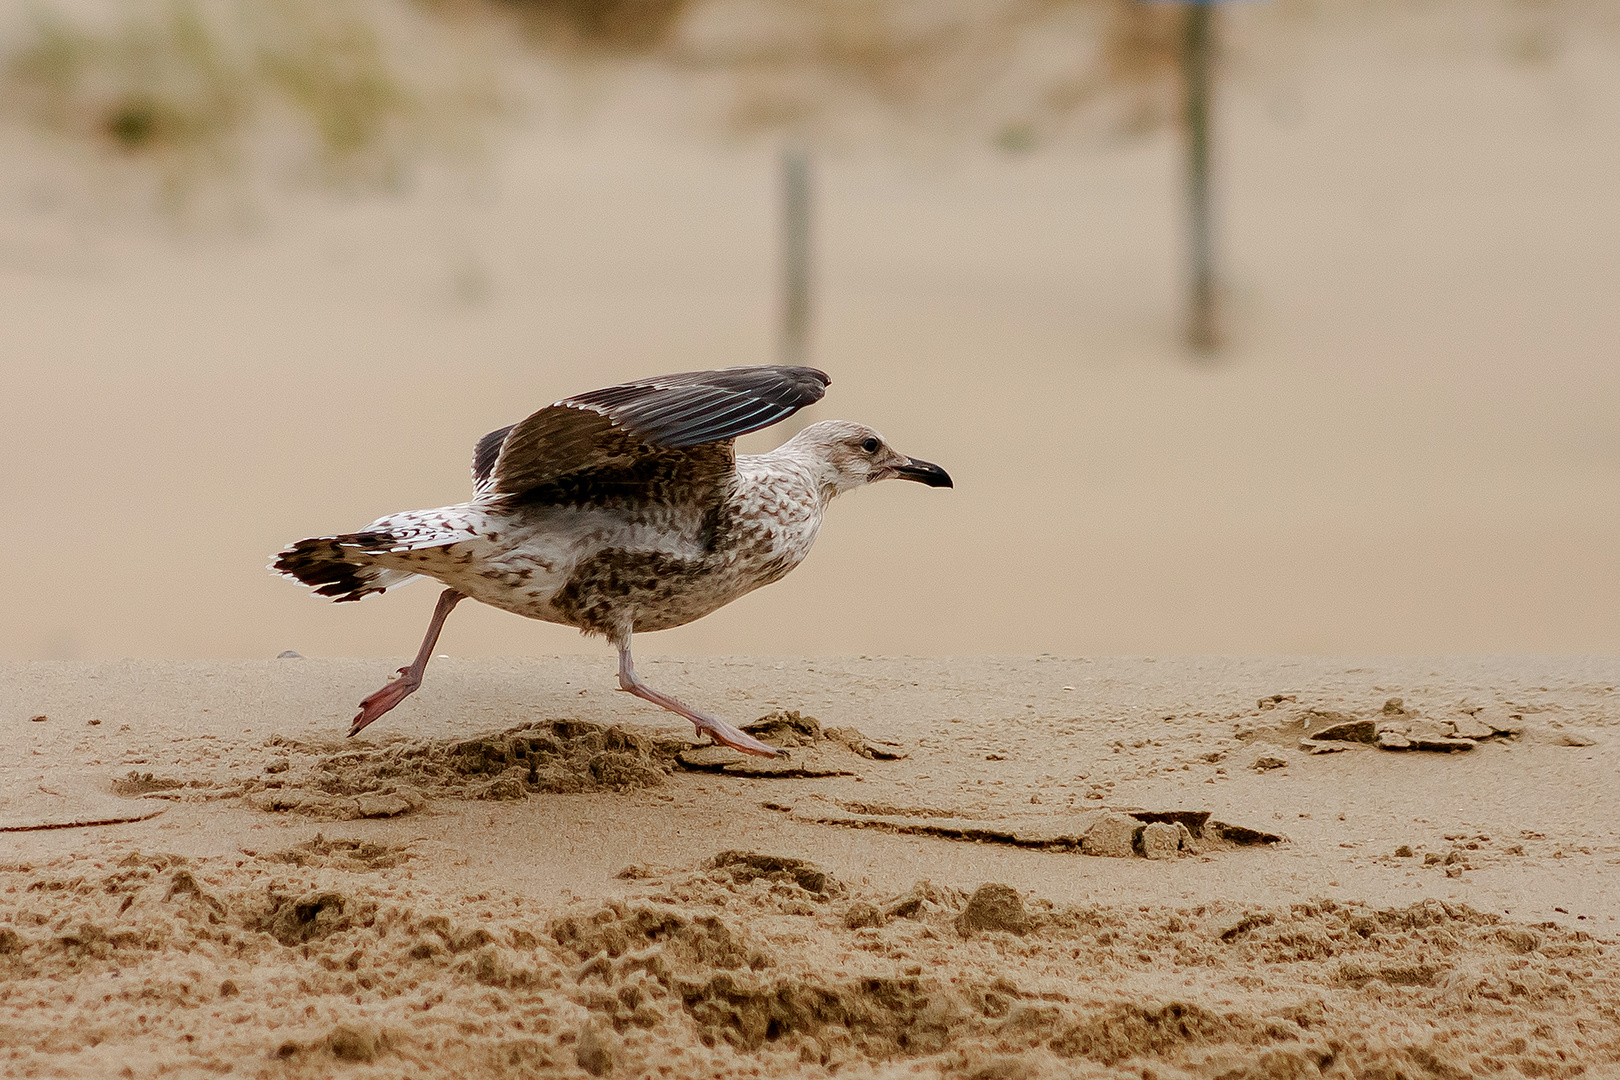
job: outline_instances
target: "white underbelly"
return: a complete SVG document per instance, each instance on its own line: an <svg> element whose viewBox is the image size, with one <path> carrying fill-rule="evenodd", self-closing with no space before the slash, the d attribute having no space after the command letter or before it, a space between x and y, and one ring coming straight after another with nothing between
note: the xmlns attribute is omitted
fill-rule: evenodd
<svg viewBox="0 0 1620 1080"><path fill-rule="evenodd" d="M785 574L806 556L820 518L790 523L762 514L746 531L729 535L720 552L708 549L700 518L628 521L624 512L585 507L538 508L520 515L485 514L468 524L454 542L372 555L372 561L392 569L431 577L477 601L525 617L607 633L627 625L643 632L686 624Z"/></svg>
<svg viewBox="0 0 1620 1080"><path fill-rule="evenodd" d="M704 554L697 539L669 529L667 523L627 524L621 515L588 508L556 508L545 510L518 524L508 520L492 531L451 544L389 557L388 565L412 572L431 576L471 598L500 609L534 619L571 624L553 605L553 600L583 566L606 551L659 554L682 560L700 560Z"/></svg>

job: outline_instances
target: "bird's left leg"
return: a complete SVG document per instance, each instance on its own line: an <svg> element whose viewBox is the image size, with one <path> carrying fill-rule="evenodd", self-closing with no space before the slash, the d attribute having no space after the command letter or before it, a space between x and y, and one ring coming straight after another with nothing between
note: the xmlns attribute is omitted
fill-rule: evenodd
<svg viewBox="0 0 1620 1080"><path fill-rule="evenodd" d="M409 666L398 670L397 677L364 699L348 733L351 737L396 706L420 686L423 674L447 617L464 595L457 590L447 588L441 593L427 632L417 655Z"/></svg>
<svg viewBox="0 0 1620 1080"><path fill-rule="evenodd" d="M728 746L741 752L766 757L777 757L783 752L766 744L724 721L689 707L677 700L646 685L635 673L628 633L616 642L618 648L620 689L682 716L693 722L700 734L706 732L717 743Z"/></svg>

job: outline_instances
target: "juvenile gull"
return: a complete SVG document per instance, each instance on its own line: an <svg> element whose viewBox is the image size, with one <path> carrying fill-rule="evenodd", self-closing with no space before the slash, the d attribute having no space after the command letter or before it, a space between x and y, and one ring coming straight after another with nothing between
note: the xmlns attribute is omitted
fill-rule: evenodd
<svg viewBox="0 0 1620 1080"><path fill-rule="evenodd" d="M473 500L453 506L391 514L354 533L301 540L280 553L270 567L337 601L354 601L425 575L446 584L415 660L362 702L348 734L359 732L417 690L446 617L466 596L513 613L608 637L618 649L620 689L677 713L717 742L754 755L773 756L779 752L716 717L693 709L639 680L631 658L631 634L681 626L783 576L807 557L829 502L839 494L878 480L898 477L937 487L953 486L942 467L895 452L874 429L840 420L812 424L770 454L736 456L734 438L773 424L821 398L830 380L822 371L804 367L760 366L685 373L647 379L569 397L480 439L473 455Z"/></svg>

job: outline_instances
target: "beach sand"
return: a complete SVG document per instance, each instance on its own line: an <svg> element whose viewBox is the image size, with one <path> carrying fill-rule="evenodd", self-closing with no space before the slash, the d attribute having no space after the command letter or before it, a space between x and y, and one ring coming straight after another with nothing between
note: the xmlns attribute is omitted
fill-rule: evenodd
<svg viewBox="0 0 1620 1080"><path fill-rule="evenodd" d="M11 746L0 777L0 1073L10 1076L491 1076L1414 1077L1611 1075L1620 1069L1620 919L1617 663L1609 659L648 658L644 677L737 722L768 716L790 759L766 765L692 747L685 725L613 690L610 657L435 661L422 691L355 741L341 737L354 703L392 670L387 661L12 662L0 667L0 716ZM1328 728L1437 747L1394 751L1336 739L1302 751L1301 737Z"/></svg>

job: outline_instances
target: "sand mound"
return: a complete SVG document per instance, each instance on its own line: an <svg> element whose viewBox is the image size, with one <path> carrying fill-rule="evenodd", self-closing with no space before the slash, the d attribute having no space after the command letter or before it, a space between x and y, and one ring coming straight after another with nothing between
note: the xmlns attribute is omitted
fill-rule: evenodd
<svg viewBox="0 0 1620 1080"><path fill-rule="evenodd" d="M906 757L897 743L871 740L852 727L823 728L817 719L794 710L776 710L744 726L744 730L771 745L788 751L775 759L745 755L724 746L703 746L686 749L677 756L678 765L689 770L753 778L802 779L854 776L861 761L893 761Z"/></svg>
<svg viewBox="0 0 1620 1080"><path fill-rule="evenodd" d="M778 760L749 757L723 747L692 744L681 738L652 736L580 720L554 720L456 740L403 740L379 746L341 742L314 744L276 737L265 744L278 755L257 778L221 784L179 780L132 773L117 790L129 796L183 799L246 796L251 804L265 811L290 811L326 820L395 817L421 808L428 799L520 800L537 793L570 794L658 787L677 769L759 778L807 778L854 775L853 764L904 757L893 745L871 742L853 728L823 730L815 718L776 711L746 726L751 733L791 752Z"/></svg>
<svg viewBox="0 0 1620 1080"><path fill-rule="evenodd" d="M312 840L266 855L269 860L302 867L312 866L352 871L390 869L400 865L412 857L407 847L353 839L329 839L319 832ZM257 852L247 851L250 856Z"/></svg>
<svg viewBox="0 0 1620 1080"><path fill-rule="evenodd" d="M1058 906L996 882L969 891L922 881L902 895L865 894L801 859L747 851L723 852L693 870L626 872L622 896L548 912L520 895L431 893L412 881L399 848L322 836L300 847L261 856L190 861L168 854L131 854L111 864L82 857L0 868L0 1060L6 1073L98 1076L158 1071L186 1075L274 1066L279 1076L329 1076L341 1061L358 1075L562 1075L635 1076L663 1066L674 1075L872 1075L921 1066L931 1074L966 1077L1432 1078L1495 1074L1562 1077L1620 1064L1620 969L1611 944L1551 924L1529 927L1438 900L1389 910L1317 900L1280 907Z"/></svg>
<svg viewBox="0 0 1620 1080"><path fill-rule="evenodd" d="M1466 752L1490 741L1517 741L1533 730L1526 725L1524 707L1486 706L1462 701L1434 717L1396 697L1387 699L1374 710L1349 711L1317 705L1295 710L1290 718L1280 723L1251 722L1238 724L1233 735L1239 742L1285 744L1297 741L1297 748L1309 754L1337 753L1370 747L1388 751ZM1561 724L1549 732L1536 730L1533 735L1566 745L1591 745L1591 738L1580 733L1564 731ZM1299 701L1299 695L1275 694L1257 701L1257 710L1261 715ZM1261 771L1288 765L1284 758L1263 755L1252 766Z"/></svg>
<svg viewBox="0 0 1620 1080"><path fill-rule="evenodd" d="M280 775L248 781L243 792L252 804L266 811L291 811L326 819L351 819L396 816L420 808L427 799L521 800L533 793L571 793L626 790L663 785L676 755L689 744L678 740L657 740L616 727L571 720L555 720L466 739L401 741L378 747L359 745L315 746L282 739L275 743L289 754L280 764Z"/></svg>

